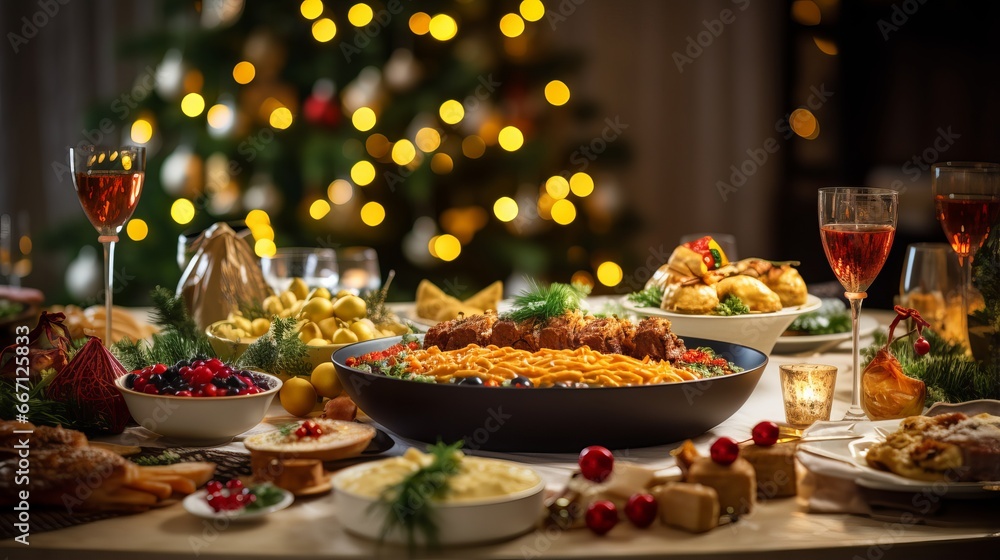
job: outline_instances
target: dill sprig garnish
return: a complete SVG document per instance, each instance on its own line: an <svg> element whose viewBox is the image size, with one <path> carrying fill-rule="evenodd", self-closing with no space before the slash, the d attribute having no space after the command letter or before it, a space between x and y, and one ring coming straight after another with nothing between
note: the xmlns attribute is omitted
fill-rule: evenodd
<svg viewBox="0 0 1000 560"><path fill-rule="evenodd" d="M308 376L311 372L307 346L297 337L297 321L293 318L275 318L272 322L268 332L249 345L244 353L236 362L239 367L258 370L273 374L282 373L294 376Z"/></svg>
<svg viewBox="0 0 1000 560"><path fill-rule="evenodd" d="M385 323L391 320L391 312L386 306L386 300L388 293L389 287L395 275L395 271L390 269L385 284L379 289L366 292L362 297L366 305L367 317L376 325Z"/></svg>
<svg viewBox="0 0 1000 560"><path fill-rule="evenodd" d="M151 456L138 457L132 460L134 463L141 466L147 466L170 465L181 461L181 456L169 450L167 450L157 455Z"/></svg>
<svg viewBox="0 0 1000 560"><path fill-rule="evenodd" d="M447 495L451 477L458 473L462 456L460 449L464 441L460 440L450 445L439 442L428 447L428 452L432 457L431 463L410 474L400 482L384 490L379 499L372 507L383 510L385 518L380 534L380 543L391 533L396 527L405 532L410 553L416 550L418 533L422 534L428 547L436 547L438 543L439 528L437 522L434 502Z"/></svg>
<svg viewBox="0 0 1000 560"><path fill-rule="evenodd" d="M517 322L532 320L543 321L580 309L584 298L589 294L589 289L581 285L572 285L560 283L553 283L546 287L542 287L533 281L529 281L529 288L513 299L513 309L503 316Z"/></svg>
<svg viewBox="0 0 1000 560"><path fill-rule="evenodd" d="M627 296L628 300L641 307L648 307L659 308L662 302L664 294L663 288L656 284L637 292L632 293Z"/></svg>

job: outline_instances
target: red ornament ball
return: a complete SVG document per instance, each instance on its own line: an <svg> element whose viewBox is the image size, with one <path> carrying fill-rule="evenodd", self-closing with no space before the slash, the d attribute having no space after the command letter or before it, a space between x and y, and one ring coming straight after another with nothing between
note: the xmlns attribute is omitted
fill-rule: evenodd
<svg viewBox="0 0 1000 560"><path fill-rule="evenodd" d="M927 354L930 350L930 343L923 336L919 336L914 343L914 350L917 355L923 355Z"/></svg>
<svg viewBox="0 0 1000 560"><path fill-rule="evenodd" d="M769 421L762 421L753 427L752 432L752 438L755 444L761 446L771 446L778 442L780 428L776 423Z"/></svg>
<svg viewBox="0 0 1000 560"><path fill-rule="evenodd" d="M612 502L605 500L599 500L590 504L587 509L585 516L586 525L592 532L598 535L603 535L610 531L619 521L619 517L616 507Z"/></svg>
<svg viewBox="0 0 1000 560"><path fill-rule="evenodd" d="M608 478L612 472L614 464L614 458L611 452L607 448L600 446L590 446L581 451L578 462L583 477L590 481L598 483L602 482Z"/></svg>
<svg viewBox="0 0 1000 560"><path fill-rule="evenodd" d="M719 437L712 445L710 449L710 455L712 460L718 464L723 465L729 465L736 461L739 456L739 447L737 442L731 438L727 437Z"/></svg>
<svg viewBox="0 0 1000 560"><path fill-rule="evenodd" d="M649 527L656 518L658 508L658 504L653 496L647 493L638 493L631 496L627 502L625 508L625 512L626 516L636 527L643 528Z"/></svg>

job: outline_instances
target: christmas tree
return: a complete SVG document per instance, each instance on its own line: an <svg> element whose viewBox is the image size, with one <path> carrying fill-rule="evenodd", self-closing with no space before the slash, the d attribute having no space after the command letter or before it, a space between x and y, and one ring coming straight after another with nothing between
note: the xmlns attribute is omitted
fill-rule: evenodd
<svg viewBox="0 0 1000 560"><path fill-rule="evenodd" d="M258 256L289 246L345 247L359 244L377 248L384 272L395 268L394 297L409 298L421 278L430 278L458 296L496 280L524 276L554 281L577 281L610 291L632 264L622 254L623 242L635 224L605 174L626 156L622 142L608 143L598 159L584 150L603 126L593 106L566 85L581 64L578 57L551 47L558 7L535 0L516 2L429 1L425 2L249 2L205 0L164 3L163 28L127 40L120 51L150 64L138 77L130 105L103 102L86 118L89 126L127 114L132 142L147 146L149 154L144 195L119 247L118 265L133 276L115 302L136 303L156 284L170 285L181 276L175 260L178 233L220 221L247 222Z"/></svg>

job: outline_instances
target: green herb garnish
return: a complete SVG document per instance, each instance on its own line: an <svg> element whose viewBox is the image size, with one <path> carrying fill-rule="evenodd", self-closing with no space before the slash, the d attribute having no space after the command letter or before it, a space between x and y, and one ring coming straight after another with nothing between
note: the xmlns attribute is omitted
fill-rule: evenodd
<svg viewBox="0 0 1000 560"><path fill-rule="evenodd" d="M250 512L267 508L279 503L283 499L284 495L283 491L270 483L265 483L254 486L250 489L250 493L256 495L256 500L245 507L245 512Z"/></svg>
<svg viewBox="0 0 1000 560"><path fill-rule="evenodd" d="M569 312L579 310L583 300L589 293L589 288L581 285L573 285L558 283L553 283L546 287L542 287L531 280L529 289L523 292L513 300L513 310L503 315L516 323L531 320L542 321L561 316Z"/></svg>
<svg viewBox="0 0 1000 560"><path fill-rule="evenodd" d="M395 274L395 270L390 270L385 283L380 289L366 292L362 297L366 305L367 317L376 325L387 322L392 319L392 313L386 306L386 301L390 284L394 278Z"/></svg>
<svg viewBox="0 0 1000 560"><path fill-rule="evenodd" d="M146 466L169 465L177 463L181 460L181 456L168 450L158 455L152 456L138 457L133 460L134 463L141 466Z"/></svg>
<svg viewBox="0 0 1000 560"><path fill-rule="evenodd" d="M20 303L4 299L0 299L0 318L11 317L21 313L24 309L24 305Z"/></svg>
<svg viewBox="0 0 1000 560"><path fill-rule="evenodd" d="M737 296L730 294L723 299L715 308L714 313L721 316L730 316L741 315L750 313L750 310L741 299Z"/></svg>
<svg viewBox="0 0 1000 560"><path fill-rule="evenodd" d="M308 348L299 338L296 331L297 321L293 318L281 318L275 317L272 321L268 332L249 345L244 353L236 362L239 367L249 369L254 369L274 374L283 373L294 376L309 376L312 370L308 357Z"/></svg>
<svg viewBox="0 0 1000 560"><path fill-rule="evenodd" d="M664 294L663 288L657 285L653 285L643 290L630 294L627 296L630 301L641 307L647 307L660 308Z"/></svg>
<svg viewBox="0 0 1000 560"><path fill-rule="evenodd" d="M462 456L460 449L464 441L461 440L449 445L440 442L428 447L428 452L432 457L431 463L410 474L400 482L384 490L381 494L378 502L371 506L379 509L384 513L385 519L380 534L380 542L383 542L390 532L398 528L405 532L411 554L416 549L418 533L422 534L429 547L437 547L439 531L434 508L434 503L447 495L451 477L458 473Z"/></svg>

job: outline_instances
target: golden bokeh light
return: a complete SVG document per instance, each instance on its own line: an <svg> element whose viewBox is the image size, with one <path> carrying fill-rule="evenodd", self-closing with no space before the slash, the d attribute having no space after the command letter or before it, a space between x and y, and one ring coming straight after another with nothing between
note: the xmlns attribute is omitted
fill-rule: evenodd
<svg viewBox="0 0 1000 560"><path fill-rule="evenodd" d="M253 64L248 61L241 61L234 66L233 71L233 77L236 82L244 85L250 83L255 77L256 70Z"/></svg>
<svg viewBox="0 0 1000 560"><path fill-rule="evenodd" d="M551 218L552 220L561 225L567 225L571 223L575 220L577 214L575 205L570 201L566 199L557 199L552 205L550 210Z"/></svg>
<svg viewBox="0 0 1000 560"><path fill-rule="evenodd" d="M441 175L446 174L451 172L454 166L452 158L448 154L442 153L436 153L431 159L430 165L433 172Z"/></svg>
<svg viewBox="0 0 1000 560"><path fill-rule="evenodd" d="M259 257L271 257L275 255L277 249L273 239L261 238L256 241L254 246L255 254Z"/></svg>
<svg viewBox="0 0 1000 560"><path fill-rule="evenodd" d="M317 199L310 205L309 212L310 216L315 220L319 220L326 216L331 211L331 207L330 203L323 199Z"/></svg>
<svg viewBox="0 0 1000 560"><path fill-rule="evenodd" d="M792 112L789 118L789 123L793 131L802 138L813 139L817 137L819 132L819 123L813 114L808 109L802 108L798 108Z"/></svg>
<svg viewBox="0 0 1000 560"><path fill-rule="evenodd" d="M412 15L409 20L409 27L412 32L417 35L423 35L428 34L431 18L427 13L421 12L417 12Z"/></svg>
<svg viewBox="0 0 1000 560"><path fill-rule="evenodd" d="M493 210L496 217L503 222L509 222L517 217L519 210L517 203L515 200L509 197L500 197L494 204Z"/></svg>
<svg viewBox="0 0 1000 560"><path fill-rule="evenodd" d="M530 22L535 22L540 20L545 14L545 8L541 0L523 0L519 6L519 12L524 19Z"/></svg>
<svg viewBox="0 0 1000 560"><path fill-rule="evenodd" d="M519 36L524 32L525 26L524 20L518 15L510 12L502 17L499 23L499 27L503 35L513 38Z"/></svg>
<svg viewBox="0 0 1000 560"><path fill-rule="evenodd" d="M190 223L193 219L195 215L195 208L192 202L185 198L178 198L171 206L171 211L170 209L171 218L177 223L183 225Z"/></svg>
<svg viewBox="0 0 1000 560"><path fill-rule="evenodd" d="M365 204L362 208L360 213L362 221L367 225L371 227L377 226L383 222L385 217L385 210L383 206L377 202L372 201Z"/></svg>
<svg viewBox="0 0 1000 560"><path fill-rule="evenodd" d="M590 175L584 172L578 172L571 175L569 182L570 188L574 195L582 198L591 194L595 187L594 181Z"/></svg>
<svg viewBox="0 0 1000 560"><path fill-rule="evenodd" d="M439 111L439 115L442 121L448 124L456 124L464 118L464 108L461 103L455 100L447 100L441 104Z"/></svg>
<svg viewBox="0 0 1000 560"><path fill-rule="evenodd" d="M428 25L431 36L440 41L446 41L452 39L457 33L458 28L455 19L446 14L437 14L431 18Z"/></svg>
<svg viewBox="0 0 1000 560"><path fill-rule="evenodd" d="M330 18L323 18L316 21L312 24L312 36L319 42L328 42L334 38L337 30L336 25Z"/></svg>
<svg viewBox="0 0 1000 560"><path fill-rule="evenodd" d="M574 273L571 278L571 284L576 285L583 285L589 288L593 288L595 284L593 275L586 271L581 270Z"/></svg>
<svg viewBox="0 0 1000 560"><path fill-rule="evenodd" d="M394 162L399 165L406 165L412 162L416 156L416 150L412 142L406 139L401 139L393 145L391 156Z"/></svg>
<svg viewBox="0 0 1000 560"><path fill-rule="evenodd" d="M461 244L457 238L450 234L444 234L437 237L434 241L434 249L433 254L438 258L447 262L455 260L461 254Z"/></svg>
<svg viewBox="0 0 1000 560"><path fill-rule="evenodd" d="M365 186L369 184L375 179L376 171L373 164L363 159L352 166L350 174L353 181L360 186Z"/></svg>
<svg viewBox="0 0 1000 560"><path fill-rule="evenodd" d="M134 241L142 241L148 236L148 225L144 220L132 218L128 223L126 227L126 231L129 238Z"/></svg>
<svg viewBox="0 0 1000 560"><path fill-rule="evenodd" d="M473 135L465 138L462 143L462 152L467 158L476 159L484 155L486 147L484 140L478 136Z"/></svg>
<svg viewBox="0 0 1000 560"><path fill-rule="evenodd" d="M207 116L207 120L210 127L219 130L224 130L231 126L234 119L234 115L232 110L229 106L222 104L217 104L208 109Z"/></svg>
<svg viewBox="0 0 1000 560"><path fill-rule="evenodd" d="M283 130L288 128L291 126L293 119L291 111L286 107L276 107L270 114L269 119L269 123L273 128Z"/></svg>
<svg viewBox="0 0 1000 560"><path fill-rule="evenodd" d="M204 97L197 93L189 93L181 99L181 109L184 114L189 117L196 117L204 111L205 105Z"/></svg>
<svg viewBox="0 0 1000 560"><path fill-rule="evenodd" d="M791 10L793 19L801 25L812 26L818 25L821 21L821 12L819 6L812 0L796 0L792 3Z"/></svg>
<svg viewBox="0 0 1000 560"><path fill-rule="evenodd" d="M266 211L259 209L253 209L248 212L245 219L245 222L248 228L252 230L257 226L262 225L270 225L270 218Z"/></svg>
<svg viewBox="0 0 1000 560"><path fill-rule="evenodd" d="M570 191L570 184L563 176L552 176L545 182L545 189L548 195L557 200L566 198Z"/></svg>
<svg viewBox="0 0 1000 560"><path fill-rule="evenodd" d="M605 261L598 266L597 271L597 279L604 285L610 287L618 285L621 281L623 277L623 272L621 267L617 263L610 261Z"/></svg>
<svg viewBox="0 0 1000 560"><path fill-rule="evenodd" d="M500 130L498 137L498 141L500 145L504 150L512 152L518 150L523 144L524 140L522 132L516 126L507 126Z"/></svg>
<svg viewBox="0 0 1000 560"><path fill-rule="evenodd" d="M364 3L358 3L351 7L348 13L348 19L351 24L357 27L362 27L370 23L373 18L373 11L371 7Z"/></svg>
<svg viewBox="0 0 1000 560"><path fill-rule="evenodd" d="M33 248L33 243L29 235L22 235L18 241L18 246L21 253L26 256L30 254Z"/></svg>
<svg viewBox="0 0 1000 560"><path fill-rule="evenodd" d="M437 240L440 235L436 235L431 237L428 241L428 253L434 258L438 258L435 246Z"/></svg>
<svg viewBox="0 0 1000 560"><path fill-rule="evenodd" d="M544 94L547 101L554 106L561 106L565 104L569 101L571 94L567 85L563 82L559 80L552 80L544 87Z"/></svg>
<svg viewBox="0 0 1000 560"><path fill-rule="evenodd" d="M273 228L268 224L258 224L258 225L251 227L251 233L254 238L258 240L263 239L268 239L273 241L275 236Z"/></svg>
<svg viewBox="0 0 1000 560"><path fill-rule="evenodd" d="M373 157L378 159L386 156L389 152L391 145L388 139L384 135L376 133L367 138L365 144L366 151Z"/></svg>
<svg viewBox="0 0 1000 560"><path fill-rule="evenodd" d="M551 211L554 204L555 200L545 192L542 192L538 198L536 207L539 217L545 220L551 220L552 218Z"/></svg>
<svg viewBox="0 0 1000 560"><path fill-rule="evenodd" d="M321 0L304 0L300 5L300 12L306 19L313 20L317 18L322 14L324 7Z"/></svg>
<svg viewBox="0 0 1000 560"><path fill-rule="evenodd" d="M356 129L363 132L370 130L375 126L377 119L376 115L373 109L363 106L355 111L352 116L352 123Z"/></svg>
<svg viewBox="0 0 1000 560"><path fill-rule="evenodd" d="M435 129L426 127L419 129L415 136L415 144L420 150L426 153L432 152L436 150L440 147L441 139L440 133Z"/></svg>
<svg viewBox="0 0 1000 560"><path fill-rule="evenodd" d="M814 37L814 42L819 50L825 54L832 56L836 56L839 51L835 42L831 40L828 40L817 37Z"/></svg>
<svg viewBox="0 0 1000 560"><path fill-rule="evenodd" d="M330 183L327 190L327 195L330 201L336 205L341 205L345 204L351 200L353 196L353 186L347 181L343 179L337 179Z"/></svg>
<svg viewBox="0 0 1000 560"><path fill-rule="evenodd" d="M153 132L152 124L147 119L138 119L131 125L130 136L132 141L139 144L143 144L147 143L151 140Z"/></svg>

